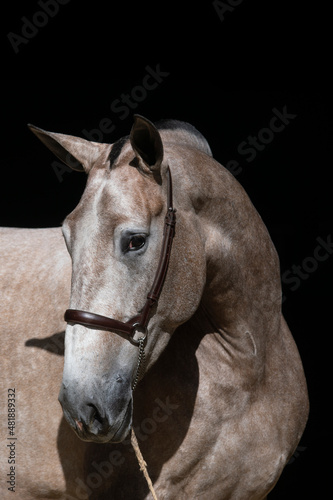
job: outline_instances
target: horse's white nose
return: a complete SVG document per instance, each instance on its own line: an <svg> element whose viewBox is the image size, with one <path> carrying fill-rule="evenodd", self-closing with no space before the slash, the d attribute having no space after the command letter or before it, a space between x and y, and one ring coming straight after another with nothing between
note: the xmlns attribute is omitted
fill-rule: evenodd
<svg viewBox="0 0 333 500"><path fill-rule="evenodd" d="M130 383L124 383L124 377L117 375L113 383L108 383L104 390L102 388L97 395L90 391L93 397L84 397L86 388L79 388L77 383L71 384L66 383L62 385L59 395L59 401L63 409L64 415L67 421L76 433L82 440L98 442L118 442L124 440L130 429L132 417L132 393ZM97 385L95 384L94 388L97 393Z"/></svg>

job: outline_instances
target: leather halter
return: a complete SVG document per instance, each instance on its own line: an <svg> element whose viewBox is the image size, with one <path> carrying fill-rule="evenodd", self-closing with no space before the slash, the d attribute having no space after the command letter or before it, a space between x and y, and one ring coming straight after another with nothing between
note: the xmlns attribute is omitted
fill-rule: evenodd
<svg viewBox="0 0 333 500"><path fill-rule="evenodd" d="M67 323L72 324L78 324L96 329L114 332L128 339L136 346L140 346L140 340L145 339L149 320L152 309L158 302L166 276L170 257L173 239L175 233L176 215L175 216L176 209L173 208L172 183L171 173L168 166L167 173L167 198L168 210L165 218L163 239L161 252L158 266L153 284L149 292L144 306L141 312L126 322L89 312L75 309L67 309L64 318ZM137 329L144 331L145 336L138 340L134 339L134 335Z"/></svg>

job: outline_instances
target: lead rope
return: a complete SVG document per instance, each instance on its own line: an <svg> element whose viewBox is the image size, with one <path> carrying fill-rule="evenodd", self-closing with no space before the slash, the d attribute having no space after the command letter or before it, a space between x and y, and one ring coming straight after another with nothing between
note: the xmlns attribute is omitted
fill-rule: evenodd
<svg viewBox="0 0 333 500"><path fill-rule="evenodd" d="M151 480L147 469L147 464L143 458L142 454L140 450L136 436L133 427L131 430L131 443L135 451L136 455L140 468L144 475L151 493L154 500L158 500Z"/></svg>
<svg viewBox="0 0 333 500"><path fill-rule="evenodd" d="M150 491L154 500L158 500L151 480L147 468L147 464L144 459L140 450L139 445L133 428L132 426L131 433L131 443L136 454L140 469L143 473L148 485ZM139 352L137 369L135 377L132 388L133 392L140 378L140 374L144 368L145 362L145 357L144 346L146 337L142 337L138 339L139 345Z"/></svg>

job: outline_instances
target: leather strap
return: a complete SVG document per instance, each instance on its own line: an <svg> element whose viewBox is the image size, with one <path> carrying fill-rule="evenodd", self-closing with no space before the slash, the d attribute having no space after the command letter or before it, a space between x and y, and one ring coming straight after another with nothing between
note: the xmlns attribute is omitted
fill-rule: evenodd
<svg viewBox="0 0 333 500"><path fill-rule="evenodd" d="M153 284L149 292L144 306L141 313L132 318L128 322L123 322L104 316L89 312L73 309L67 309L65 313L65 321L71 324L80 324L84 326L102 330L114 332L126 338L139 347L139 341L133 338L134 334L137 329L141 329L146 333L152 309L158 302L163 286L167 272L172 246L173 238L175 233L176 217L176 211L173 207L172 184L172 179L170 170L168 166L167 172L168 194L167 193L168 209L165 217L164 232L161 252L158 266Z"/></svg>

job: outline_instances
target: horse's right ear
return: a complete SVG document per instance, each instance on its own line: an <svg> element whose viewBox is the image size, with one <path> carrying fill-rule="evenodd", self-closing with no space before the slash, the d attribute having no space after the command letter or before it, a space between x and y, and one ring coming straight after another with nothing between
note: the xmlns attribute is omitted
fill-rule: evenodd
<svg viewBox="0 0 333 500"><path fill-rule="evenodd" d="M58 158L71 168L75 170L89 172L92 166L97 160L105 149L110 147L110 145L93 142L78 137L46 131L28 123L29 128Z"/></svg>
<svg viewBox="0 0 333 500"><path fill-rule="evenodd" d="M149 171L153 173L160 173L162 161L163 161L163 144L158 130L152 122L140 115L134 115L134 123L131 130L130 137L130 141L140 165L143 170L148 167Z"/></svg>

